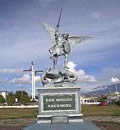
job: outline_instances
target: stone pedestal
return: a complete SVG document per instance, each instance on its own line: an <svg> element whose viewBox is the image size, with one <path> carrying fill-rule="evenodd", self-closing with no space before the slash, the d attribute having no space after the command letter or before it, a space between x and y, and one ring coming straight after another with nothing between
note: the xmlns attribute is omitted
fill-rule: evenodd
<svg viewBox="0 0 120 130"><path fill-rule="evenodd" d="M63 123L53 124L45 123L47 124L41 123L35 123L23 129L26 130L100 130L100 128L99 128L94 124L92 122L84 121L82 122L77 123L79 122L70 123L69 124L67 123Z"/></svg>
<svg viewBox="0 0 120 130"><path fill-rule="evenodd" d="M37 117L38 118L37 123L61 123L66 122L64 123L73 122L81 122L83 114L81 114L80 96L80 87L52 87L50 88L40 88L36 89L38 90L39 114Z"/></svg>

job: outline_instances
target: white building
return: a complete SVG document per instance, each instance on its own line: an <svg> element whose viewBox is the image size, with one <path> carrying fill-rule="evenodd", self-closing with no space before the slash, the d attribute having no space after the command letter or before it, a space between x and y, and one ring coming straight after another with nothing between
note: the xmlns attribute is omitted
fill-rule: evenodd
<svg viewBox="0 0 120 130"><path fill-rule="evenodd" d="M98 102L98 97L89 97L81 96L80 99L81 104L90 104L88 105L92 104L90 105L95 104L100 104L99 100Z"/></svg>
<svg viewBox="0 0 120 130"><path fill-rule="evenodd" d="M7 91L0 91L0 96L1 94L4 98L6 100L8 93Z"/></svg>
<svg viewBox="0 0 120 130"><path fill-rule="evenodd" d="M107 96L109 100L115 100L119 101L120 99L120 92L113 92L115 93L111 93L108 95Z"/></svg>

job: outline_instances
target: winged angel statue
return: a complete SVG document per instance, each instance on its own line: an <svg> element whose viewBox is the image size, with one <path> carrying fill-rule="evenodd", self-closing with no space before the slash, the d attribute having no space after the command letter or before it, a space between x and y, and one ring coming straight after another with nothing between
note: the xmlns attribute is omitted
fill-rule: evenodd
<svg viewBox="0 0 120 130"><path fill-rule="evenodd" d="M73 46L82 42L92 37L86 36L71 36L67 33L59 33L59 31L58 30L61 16L61 12L60 11L60 15L57 26L56 25L56 29L55 29L51 27L47 24L46 23L42 23L43 26L48 33L49 33L51 41L52 41L53 45L49 50L51 57L53 60L53 68L57 68L57 60L59 56L64 56L64 67L66 67L68 62L68 57L71 51L72 46Z"/></svg>
<svg viewBox="0 0 120 130"><path fill-rule="evenodd" d="M49 50L51 56L50 56L53 60L53 69L49 68L51 69L49 70L43 74L41 80L42 78L42 81L43 85L48 84L48 85L52 83L54 84L63 83L63 81L65 85L65 81L67 83L72 83L77 80L77 76L71 72L70 72L68 67L67 67L69 55L71 51L72 46L73 46L82 42L92 37L86 36L71 36L67 33L60 33L59 30L59 26L61 25L59 25L61 17L62 9L61 10L57 25L56 24L56 29L55 29L51 27L47 24L46 23L42 23L43 26L48 33L49 33L51 41L52 41L53 45ZM59 56L64 56L64 68L61 70L60 71L57 67L57 61Z"/></svg>

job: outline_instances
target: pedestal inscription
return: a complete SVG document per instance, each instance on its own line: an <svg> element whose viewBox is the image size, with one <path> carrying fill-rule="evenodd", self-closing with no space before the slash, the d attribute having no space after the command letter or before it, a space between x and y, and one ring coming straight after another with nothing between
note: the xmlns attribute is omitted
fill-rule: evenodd
<svg viewBox="0 0 120 130"><path fill-rule="evenodd" d="M77 121L81 121L82 116L81 112L80 99L80 87L75 87L76 86L72 87L66 87L48 88L40 88L38 89L39 105L39 110L38 121L36 122L41 123L51 123L53 121L54 123L54 119L63 119L65 117L70 122Z"/></svg>
<svg viewBox="0 0 120 130"><path fill-rule="evenodd" d="M58 94L56 95L51 95L53 96L49 95L44 95L43 98L43 111L48 111L55 110L53 111L60 110L75 110L75 94Z"/></svg>

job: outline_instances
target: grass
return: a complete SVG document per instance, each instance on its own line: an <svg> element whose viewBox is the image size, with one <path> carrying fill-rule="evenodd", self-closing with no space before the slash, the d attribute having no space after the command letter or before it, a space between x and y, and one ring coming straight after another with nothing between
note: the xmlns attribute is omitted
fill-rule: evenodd
<svg viewBox="0 0 120 130"><path fill-rule="evenodd" d="M82 108L82 112L84 115L85 116L120 116L120 106L114 105L103 106L93 105L83 105Z"/></svg>
<svg viewBox="0 0 120 130"><path fill-rule="evenodd" d="M19 108L21 109L15 108L17 109L4 108L6 109L0 109L0 119L8 119L23 118L35 118L37 115L37 111L39 110L30 108L28 109L23 109Z"/></svg>
<svg viewBox="0 0 120 130"><path fill-rule="evenodd" d="M90 105L83 105L82 108L82 112L84 115L85 116L120 116L120 106L112 105L106 106ZM36 118L38 113L38 110L36 109L31 108L27 109L20 109L22 108L18 109L19 108L14 109L10 109L4 108L6 109L0 109L0 119L9 119L24 118Z"/></svg>

